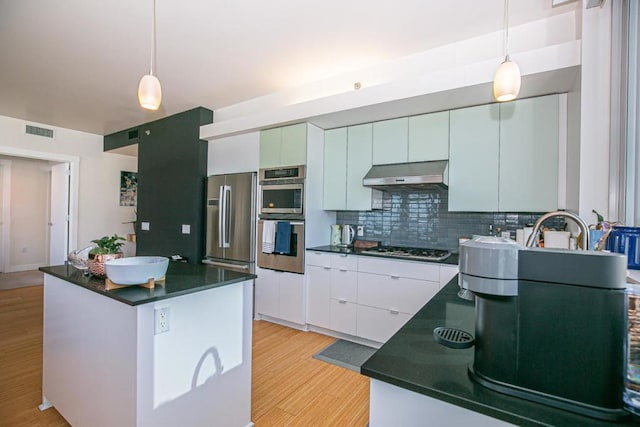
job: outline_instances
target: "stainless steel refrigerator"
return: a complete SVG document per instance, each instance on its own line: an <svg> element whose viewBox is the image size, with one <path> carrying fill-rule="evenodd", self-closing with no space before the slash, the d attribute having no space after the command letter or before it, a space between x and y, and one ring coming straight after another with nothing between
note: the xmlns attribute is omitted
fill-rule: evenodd
<svg viewBox="0 0 640 427"><path fill-rule="evenodd" d="M207 177L206 238L205 258L203 263L239 271L254 273L255 269L256 186L256 173L240 173L238 174L214 175Z"/></svg>

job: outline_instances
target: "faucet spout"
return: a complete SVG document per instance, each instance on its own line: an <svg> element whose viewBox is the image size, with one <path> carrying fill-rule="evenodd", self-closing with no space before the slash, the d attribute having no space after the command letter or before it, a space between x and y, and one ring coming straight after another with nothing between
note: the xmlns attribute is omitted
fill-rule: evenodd
<svg viewBox="0 0 640 427"><path fill-rule="evenodd" d="M576 222L580 229L582 234L581 248L584 250L589 250L589 232L587 224L577 215L568 211L554 211L542 215L535 223L531 234L526 243L526 247L533 247L537 241L539 233L543 223L550 218L555 217L566 217L571 219Z"/></svg>

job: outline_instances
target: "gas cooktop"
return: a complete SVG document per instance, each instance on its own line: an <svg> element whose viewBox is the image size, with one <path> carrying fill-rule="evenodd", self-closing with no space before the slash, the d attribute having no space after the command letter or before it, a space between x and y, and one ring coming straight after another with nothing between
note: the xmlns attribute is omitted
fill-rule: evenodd
<svg viewBox="0 0 640 427"><path fill-rule="evenodd" d="M393 257L404 258L428 261L440 261L445 259L451 255L450 251L436 249L390 246L380 246L378 247L364 250L360 253L371 255L376 255L388 257Z"/></svg>

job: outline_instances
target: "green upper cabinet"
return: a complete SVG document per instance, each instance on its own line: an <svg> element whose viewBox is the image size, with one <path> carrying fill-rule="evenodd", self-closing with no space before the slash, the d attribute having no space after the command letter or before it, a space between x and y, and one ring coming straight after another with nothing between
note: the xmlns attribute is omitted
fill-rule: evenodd
<svg viewBox="0 0 640 427"><path fill-rule="evenodd" d="M370 169L372 165L372 134L373 130L371 124L365 124L361 125L348 127L348 134L347 155L348 163L346 185L346 210L371 210L372 206L372 189L363 187L362 182L363 178Z"/></svg>
<svg viewBox="0 0 640 427"><path fill-rule="evenodd" d="M493 104L450 111L449 190L449 211L498 211L499 135L500 131L499 116L499 105Z"/></svg>
<svg viewBox="0 0 640 427"><path fill-rule="evenodd" d="M306 165L306 159L307 126L305 122L300 124L265 130L260 132L260 149L259 162L260 168L266 168L299 165Z"/></svg>
<svg viewBox="0 0 640 427"><path fill-rule="evenodd" d="M535 212L555 211L558 207L559 155L559 95L552 95L543 97L525 99L507 103L500 104L500 168L499 191L499 210L507 212L526 211Z"/></svg>
<svg viewBox="0 0 640 427"><path fill-rule="evenodd" d="M381 121L373 123L373 164L385 164L406 162L408 155L408 117L403 118Z"/></svg>
<svg viewBox="0 0 640 427"><path fill-rule="evenodd" d="M346 206L347 155L347 128L341 128L324 131L324 144L323 199L323 210L344 210Z"/></svg>
<svg viewBox="0 0 640 427"><path fill-rule="evenodd" d="M436 160L445 160L449 158L449 111L444 111L440 112L409 117L408 122L408 161L412 162Z"/></svg>
<svg viewBox="0 0 640 427"><path fill-rule="evenodd" d="M560 95L543 96L499 104L487 105L451 111L450 116L449 189L449 211L543 212L556 210L560 207L559 192L566 184L559 163L561 148L560 107Z"/></svg>
<svg viewBox="0 0 640 427"><path fill-rule="evenodd" d="M371 167L373 150L372 141L373 127L371 123L329 130L325 131L324 144L324 162L323 181L324 185L323 210L371 210L375 194L376 200L380 197L379 192L362 186L362 180Z"/></svg>

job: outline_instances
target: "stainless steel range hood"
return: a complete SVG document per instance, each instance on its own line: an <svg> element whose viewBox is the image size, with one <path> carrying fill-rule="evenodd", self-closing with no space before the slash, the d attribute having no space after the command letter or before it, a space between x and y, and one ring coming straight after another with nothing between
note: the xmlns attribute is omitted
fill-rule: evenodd
<svg viewBox="0 0 640 427"><path fill-rule="evenodd" d="M448 185L448 160L434 161L378 165L374 165L369 171L363 179L363 186L381 190L406 189L423 189L435 186L439 186L446 189Z"/></svg>

